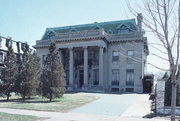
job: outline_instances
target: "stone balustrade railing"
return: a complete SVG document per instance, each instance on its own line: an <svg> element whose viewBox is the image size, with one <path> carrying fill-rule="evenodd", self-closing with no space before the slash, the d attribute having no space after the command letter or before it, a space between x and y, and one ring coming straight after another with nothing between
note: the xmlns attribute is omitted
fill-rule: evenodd
<svg viewBox="0 0 180 121"><path fill-rule="evenodd" d="M132 33L128 33L116 34L108 34L106 35L107 39L111 42L111 41L120 40L131 40L129 39L133 40L131 39L137 39L142 38L144 33L142 32L130 32Z"/></svg>
<svg viewBox="0 0 180 121"><path fill-rule="evenodd" d="M143 37L143 33L141 32L126 33L120 34L108 34L102 29L98 29L100 30L88 30L77 32L60 33L56 34L53 38L52 36L52 40L62 41L71 40L81 39L88 38L105 37L107 40L111 42L111 41L122 40L134 39L141 38ZM45 46L50 44L50 40L37 40L36 42L36 46L42 46L40 45L44 46L45 44Z"/></svg>

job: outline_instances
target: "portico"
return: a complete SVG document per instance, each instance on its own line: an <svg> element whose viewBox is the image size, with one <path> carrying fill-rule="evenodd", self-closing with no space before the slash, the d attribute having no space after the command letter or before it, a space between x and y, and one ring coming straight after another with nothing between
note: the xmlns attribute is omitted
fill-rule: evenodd
<svg viewBox="0 0 180 121"><path fill-rule="evenodd" d="M56 44L60 51L61 49L60 54L61 58L66 57L68 58L63 60L62 61L62 62L66 71L66 76L68 76L68 79L69 83L67 86L68 90L70 91L75 90L79 90L88 91L89 87L90 87L94 86L103 88L103 65L104 51L106 47L106 43L102 42L103 41L101 40L95 40L97 41L91 40L94 42L98 43L98 41L101 41L101 43L97 44L98 45L93 44L92 45L90 41L88 42L86 42L82 41L82 43L78 43L78 45L75 43L71 43L65 44L67 43L62 43ZM93 79L93 69L98 69L98 83L94 84ZM92 62L94 56L97 56L98 60L95 60L99 62L94 63ZM64 47L66 46L67 48ZM98 55L97 53L98 51ZM67 62L68 60L68 64Z"/></svg>

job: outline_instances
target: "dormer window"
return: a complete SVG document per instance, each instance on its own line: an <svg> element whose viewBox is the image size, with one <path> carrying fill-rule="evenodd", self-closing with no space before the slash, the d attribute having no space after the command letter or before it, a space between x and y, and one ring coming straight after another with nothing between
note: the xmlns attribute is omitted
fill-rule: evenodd
<svg viewBox="0 0 180 121"><path fill-rule="evenodd" d="M12 40L8 38L7 40L6 38L6 47L8 48L12 46Z"/></svg>
<svg viewBox="0 0 180 121"><path fill-rule="evenodd" d="M118 30L118 34L129 33L129 29L124 25L122 25Z"/></svg>
<svg viewBox="0 0 180 121"><path fill-rule="evenodd" d="M113 34L113 31L112 30L108 30L109 35L110 34Z"/></svg>
<svg viewBox="0 0 180 121"><path fill-rule="evenodd" d="M56 35L52 32L51 31L48 35L48 40L54 39L52 38Z"/></svg>
<svg viewBox="0 0 180 121"><path fill-rule="evenodd" d="M98 26L93 29L95 30L99 30L100 28Z"/></svg>
<svg viewBox="0 0 180 121"><path fill-rule="evenodd" d="M73 29L72 31L71 29L71 32L75 32L77 31Z"/></svg>

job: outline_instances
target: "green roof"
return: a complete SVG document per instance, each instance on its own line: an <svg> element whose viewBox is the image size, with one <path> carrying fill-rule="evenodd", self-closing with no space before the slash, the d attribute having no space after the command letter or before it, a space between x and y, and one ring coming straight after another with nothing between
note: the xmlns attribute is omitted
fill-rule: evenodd
<svg viewBox="0 0 180 121"><path fill-rule="evenodd" d="M113 34L117 34L118 28L119 27L123 25L127 26L130 30L131 31L137 31L137 27L135 19L129 19L127 20L113 21L105 22L97 23L97 22L89 24L74 25L70 26L58 27L50 28L46 28L46 30L42 38L42 40L46 40L47 38L47 33L52 31L53 32L60 33L64 33L69 32L73 30L77 31L92 30L96 29L96 27L101 28L102 28L106 31L105 32L109 33L109 31L113 32Z"/></svg>

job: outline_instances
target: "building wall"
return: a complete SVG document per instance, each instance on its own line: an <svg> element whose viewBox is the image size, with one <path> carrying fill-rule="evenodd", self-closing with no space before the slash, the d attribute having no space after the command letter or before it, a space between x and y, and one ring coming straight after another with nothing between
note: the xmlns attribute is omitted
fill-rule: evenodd
<svg viewBox="0 0 180 121"><path fill-rule="evenodd" d="M142 65L143 67L142 58L142 52L143 48L142 42L136 42L137 46L132 46L131 43L118 43L110 45L109 46L107 50L108 54L108 60L107 60L109 64L108 65L108 70L107 68L108 74L108 83L109 87L111 87L112 75L112 70L115 69L119 69L120 81L119 88L120 91L125 91L126 85L126 70L129 69L134 69L134 92L142 93L142 80L143 74ZM137 60L132 60L131 63L128 63L127 58L127 51L129 50L133 50L134 52L134 56L133 58ZM112 61L112 52L114 51L118 51L120 54L119 61L115 62Z"/></svg>

